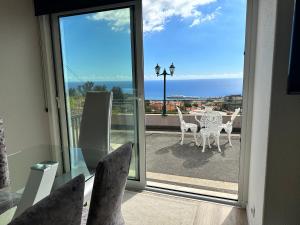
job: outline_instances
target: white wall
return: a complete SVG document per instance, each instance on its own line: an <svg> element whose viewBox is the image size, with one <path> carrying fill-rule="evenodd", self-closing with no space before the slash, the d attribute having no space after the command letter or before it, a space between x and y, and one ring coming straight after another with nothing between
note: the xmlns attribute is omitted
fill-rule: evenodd
<svg viewBox="0 0 300 225"><path fill-rule="evenodd" d="M269 115L270 110L273 58L275 28L276 6L276 0L260 0L258 4L257 37L256 46L255 74L254 85L253 108L252 139L251 144L250 172L249 177L249 187L247 211L250 225L262 225L263 217L263 210L265 181L266 161L268 145ZM255 208L255 216L251 212L251 208Z"/></svg>
<svg viewBox="0 0 300 225"><path fill-rule="evenodd" d="M300 124L300 95L287 95L287 82L288 74L289 52L291 35L293 4L294 0L279 0L277 13L276 36L273 73L270 119L269 140L267 163L265 193L264 225L300 225L300 134L299 130Z"/></svg>
<svg viewBox="0 0 300 225"><path fill-rule="evenodd" d="M41 60L39 44L38 25L37 19L34 15L33 0L0 0L0 115L4 120L6 130L5 131L7 147L8 152L12 153L25 148L49 143L48 115L44 110L44 105Z"/></svg>

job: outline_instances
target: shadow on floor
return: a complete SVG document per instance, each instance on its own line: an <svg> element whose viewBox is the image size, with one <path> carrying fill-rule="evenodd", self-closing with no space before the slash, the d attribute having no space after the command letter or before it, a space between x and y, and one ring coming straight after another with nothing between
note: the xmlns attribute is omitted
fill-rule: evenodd
<svg viewBox="0 0 300 225"><path fill-rule="evenodd" d="M149 172L187 177L230 182L238 182L240 150L240 136L236 136L232 137L232 141L233 147L229 146L227 136L221 135L220 140L221 154L218 150L217 147L214 143L211 137L211 149L207 145L203 154L202 150L202 146L198 147L195 145L193 135L187 134L182 145L180 145L180 133L176 132L154 132L146 135L146 148L147 172Z"/></svg>
<svg viewBox="0 0 300 225"><path fill-rule="evenodd" d="M186 144L180 145L180 141L178 141L178 142L174 144L160 149L155 152L158 155L162 155L167 154L171 152L174 156L181 159L185 159L184 163L183 161L183 166L186 168L196 168L200 167L209 162L209 159L216 154L218 154L222 156L222 157L226 157L226 154L228 143L221 144L220 147L222 152L220 153L219 154L218 149L214 142L211 142L211 149L207 146L204 153L202 151L202 146L197 147L193 142Z"/></svg>

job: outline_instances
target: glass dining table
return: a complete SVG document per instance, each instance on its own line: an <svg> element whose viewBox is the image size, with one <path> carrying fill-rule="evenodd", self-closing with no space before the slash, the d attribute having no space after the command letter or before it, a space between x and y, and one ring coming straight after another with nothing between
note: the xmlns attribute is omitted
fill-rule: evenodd
<svg viewBox="0 0 300 225"><path fill-rule="evenodd" d="M49 187L52 191L56 189L73 178L81 174L85 175L86 184L93 182L94 173L95 169L88 166L88 161L92 156L88 155L86 149L84 151L79 148L72 148L47 145L41 145L23 149L12 154L8 155L10 185L6 188L0 189L0 224L7 224L3 221L8 221L12 216L22 197L25 188L31 182L30 178L32 170L39 170L45 168L51 164L56 164L57 168L55 178L52 187ZM105 153L103 153L104 158Z"/></svg>

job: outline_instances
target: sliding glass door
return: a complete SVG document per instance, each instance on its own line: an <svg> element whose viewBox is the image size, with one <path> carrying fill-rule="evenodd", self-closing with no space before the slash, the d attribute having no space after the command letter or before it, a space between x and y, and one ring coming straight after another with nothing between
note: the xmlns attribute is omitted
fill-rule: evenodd
<svg viewBox="0 0 300 225"><path fill-rule="evenodd" d="M142 117L142 102L139 93L143 93L143 86L137 83L137 76L138 72L137 63L137 55L136 46L140 44L135 42L137 33L135 18L138 14L135 5L118 5L97 10L57 15L52 19L57 70L57 79L60 105L61 123L63 143L71 147L78 147L81 119L86 93L92 91L109 91L113 92L112 116L111 131L111 142L110 147L112 151L129 141L134 143L134 148L129 175L130 179L141 182L144 177L140 168L140 152L143 140L138 134L144 125L139 123Z"/></svg>
<svg viewBox="0 0 300 225"><path fill-rule="evenodd" d="M147 186L206 196L239 201L244 179L244 166L243 162L246 148L242 147L246 140L244 134L246 123L242 122L247 115L246 106L252 103L247 102L248 75L247 66L244 66L244 54L248 54L245 50L246 15L247 7L252 1L200 1L190 1L194 4L186 2L179 7L171 1L159 1L162 6L169 10L166 14L160 7L154 7L148 0L143 0L144 8L144 30L145 84L146 138L146 168ZM156 21L152 18L164 18Z"/></svg>

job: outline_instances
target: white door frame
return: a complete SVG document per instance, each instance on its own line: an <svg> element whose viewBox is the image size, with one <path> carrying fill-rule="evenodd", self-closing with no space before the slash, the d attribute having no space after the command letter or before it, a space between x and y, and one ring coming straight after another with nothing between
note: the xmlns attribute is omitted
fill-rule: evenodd
<svg viewBox="0 0 300 225"><path fill-rule="evenodd" d="M132 26L133 30L132 35L132 54L134 57L132 62L134 66L133 77L134 75L137 88L137 117L138 125L137 129L138 135L138 174L137 180L128 180L127 185L129 188L138 189L144 189L146 184L145 173L145 140L144 135L145 131L144 112L144 84L143 49L142 6L141 1L130 1L130 2L114 4L86 9L53 14L50 16L40 16L39 18L41 39L41 48L43 63L46 91L49 104L49 117L51 140L53 145L69 146L68 135L68 127L65 100L65 96L63 76L61 52L59 28L58 20L59 16L64 16L80 14L92 12L110 10L127 7L132 8L133 16ZM63 155L66 168L70 168L69 159L69 152L66 150Z"/></svg>
<svg viewBox="0 0 300 225"><path fill-rule="evenodd" d="M238 205L239 205L245 208L248 200L248 193L250 161L251 146L252 126L252 120L253 102L254 82L255 68L256 46L257 26L258 4L258 0L247 0L246 24L245 43L244 71L243 88L243 115L242 119L241 140L240 168L239 175Z"/></svg>

